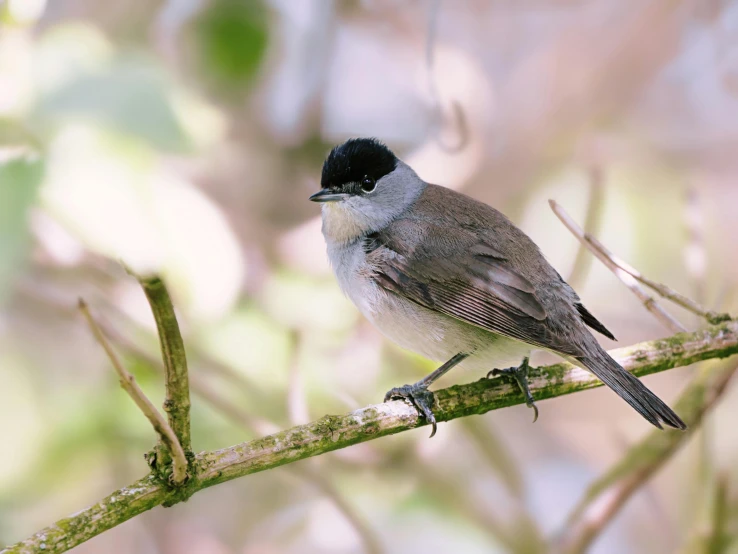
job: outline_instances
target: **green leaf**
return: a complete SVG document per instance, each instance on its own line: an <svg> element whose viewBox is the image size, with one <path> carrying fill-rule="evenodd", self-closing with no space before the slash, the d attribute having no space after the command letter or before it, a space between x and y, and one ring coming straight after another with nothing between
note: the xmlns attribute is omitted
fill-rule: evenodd
<svg viewBox="0 0 738 554"><path fill-rule="evenodd" d="M194 35L199 68L205 78L226 89L238 89L249 84L260 66L268 43L267 18L261 3L254 0L215 0L194 20Z"/></svg>
<svg viewBox="0 0 738 554"><path fill-rule="evenodd" d="M30 235L28 231L28 212L36 197L37 190L43 174L43 164L40 159L17 158L6 161L0 161L0 306L8 295L9 285L25 263L30 245Z"/></svg>

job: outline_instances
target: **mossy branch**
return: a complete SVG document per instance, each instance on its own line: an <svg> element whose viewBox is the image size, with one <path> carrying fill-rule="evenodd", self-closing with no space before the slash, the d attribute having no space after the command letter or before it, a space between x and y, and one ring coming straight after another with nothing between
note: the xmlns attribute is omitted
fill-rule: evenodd
<svg viewBox="0 0 738 554"><path fill-rule="evenodd" d="M90 312L84 300L80 298L78 304L79 308L86 320L95 338L105 351L118 375L121 386L129 395L149 421L159 437L172 459L172 480L175 484L184 482L187 476L187 458L172 428L137 384L134 377L124 367L113 350L104 333Z"/></svg>
<svg viewBox="0 0 738 554"><path fill-rule="evenodd" d="M165 371L165 382L166 392L164 408L168 416L169 423L186 455L191 456L190 411L190 395L188 369L184 344L176 317L173 304L164 282L158 277L138 279L150 305L157 327ZM157 458L150 461L161 469L168 465L170 451L162 444L156 453ZM185 481L186 476L173 476L174 484L180 485Z"/></svg>
<svg viewBox="0 0 738 554"><path fill-rule="evenodd" d="M202 489L234 479L363 442L426 425L413 408L399 400L367 407L339 416L330 416L259 439L220 450L197 454L193 464L194 474L188 482L186 493L167 487L153 476L148 476L114 493L92 506L56 523L25 540L2 550L0 554L13 554L37 552L63 552L131 518L160 504L171 505ZM616 350L610 353L627 369L639 377L709 359L724 358L738 353L738 321L730 321L692 333L685 333ZM523 399L517 387L504 379L482 379L473 383L455 386L437 391L438 408L435 413L439 422L477 414L522 403ZM530 388L539 400L601 386L601 382L584 370L563 363L544 367L532 368L529 375Z"/></svg>

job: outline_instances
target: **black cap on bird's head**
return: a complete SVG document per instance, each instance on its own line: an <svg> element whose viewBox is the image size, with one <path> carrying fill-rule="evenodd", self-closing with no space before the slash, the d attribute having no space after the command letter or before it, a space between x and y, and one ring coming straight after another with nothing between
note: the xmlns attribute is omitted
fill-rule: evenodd
<svg viewBox="0 0 738 554"><path fill-rule="evenodd" d="M333 148L327 157L323 165L321 183L322 190L311 196L310 200L318 202L327 202L341 200L351 195L372 193L378 180L396 169L397 165L397 159L393 152L379 140L371 138L350 139L344 143Z"/></svg>

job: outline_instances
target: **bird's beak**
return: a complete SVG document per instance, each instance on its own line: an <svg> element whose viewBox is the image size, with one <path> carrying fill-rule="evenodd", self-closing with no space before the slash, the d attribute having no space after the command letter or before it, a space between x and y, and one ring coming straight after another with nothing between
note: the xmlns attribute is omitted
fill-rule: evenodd
<svg viewBox="0 0 738 554"><path fill-rule="evenodd" d="M334 202L343 200L348 197L348 194L342 193L333 192L328 189L322 189L309 197L309 200L322 203L327 202Z"/></svg>

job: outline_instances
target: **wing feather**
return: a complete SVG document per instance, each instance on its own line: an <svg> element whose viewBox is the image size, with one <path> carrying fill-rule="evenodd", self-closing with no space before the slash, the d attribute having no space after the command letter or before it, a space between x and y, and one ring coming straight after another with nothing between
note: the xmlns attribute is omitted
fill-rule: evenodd
<svg viewBox="0 0 738 554"><path fill-rule="evenodd" d="M577 354L577 350L554 340L546 324L547 314L530 281L518 273L493 249L483 244L478 244L457 255L436 258L425 256L416 260L384 244L369 255L376 282L385 289L402 296L425 307L485 329L543 348L548 348L564 353Z"/></svg>

